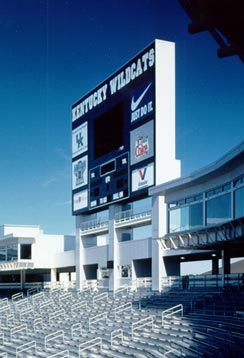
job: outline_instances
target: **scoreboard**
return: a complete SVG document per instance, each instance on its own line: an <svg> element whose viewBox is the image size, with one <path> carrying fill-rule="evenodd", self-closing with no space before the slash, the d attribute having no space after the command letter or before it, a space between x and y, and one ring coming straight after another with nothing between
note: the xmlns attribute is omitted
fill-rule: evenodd
<svg viewBox="0 0 244 358"><path fill-rule="evenodd" d="M148 195L148 188L157 183L156 164L156 137L155 133L157 128L156 95L156 84L157 78L156 73L157 45L161 44L160 40L156 40L111 76L83 97L72 106L72 188L73 214L90 213L107 207L115 202L132 201Z"/></svg>

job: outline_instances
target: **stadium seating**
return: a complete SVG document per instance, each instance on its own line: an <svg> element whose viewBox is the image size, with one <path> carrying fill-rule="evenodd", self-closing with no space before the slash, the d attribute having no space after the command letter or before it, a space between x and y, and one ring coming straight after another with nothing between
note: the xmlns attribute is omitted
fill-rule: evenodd
<svg viewBox="0 0 244 358"><path fill-rule="evenodd" d="M34 291L30 294L16 293L10 298L0 298L0 315L1 319L0 340L0 357L9 358L61 358L102 357L106 358L119 357L123 358L134 357L138 358L149 357L159 358L166 357L170 358L177 357L212 357L223 358L232 357L239 358L244 357L244 328L243 305L244 291L230 289L223 291L210 289L168 290L162 293L155 293L146 288L133 291L127 287L114 293L103 290L89 288L82 291L55 289L39 291Z"/></svg>

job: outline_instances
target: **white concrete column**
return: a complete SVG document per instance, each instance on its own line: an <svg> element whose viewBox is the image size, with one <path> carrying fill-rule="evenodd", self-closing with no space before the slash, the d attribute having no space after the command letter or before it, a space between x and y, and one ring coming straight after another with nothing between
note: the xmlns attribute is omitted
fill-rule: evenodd
<svg viewBox="0 0 244 358"><path fill-rule="evenodd" d="M84 264L84 253L85 255L84 248L82 243L81 232L80 228L82 221L82 215L78 216L76 216L76 236L75 255L76 277L76 288L77 290L81 290L84 282L86 278L85 275L83 266Z"/></svg>
<svg viewBox="0 0 244 358"><path fill-rule="evenodd" d="M224 287L225 283L225 253L223 249L221 251L222 270L221 271L221 286Z"/></svg>
<svg viewBox="0 0 244 358"><path fill-rule="evenodd" d="M117 211L118 213L119 206L117 205L111 205L109 208L109 246L110 259L112 259L113 263L113 270L111 270L111 274L109 278L109 290L114 291L118 288L119 284L119 277L120 279L119 272L119 244L117 232L115 226L115 215Z"/></svg>
<svg viewBox="0 0 244 358"><path fill-rule="evenodd" d="M52 268L51 271L51 281L52 283L57 281L57 272L56 268Z"/></svg>
<svg viewBox="0 0 244 358"><path fill-rule="evenodd" d="M17 248L17 260L21 260L21 248L20 250L21 246L19 242L18 241Z"/></svg>
<svg viewBox="0 0 244 358"><path fill-rule="evenodd" d="M161 247L160 243L157 239L165 235L167 231L167 218L166 205L164 202L164 197L160 196L153 196L152 199L152 289L156 291L161 291L162 289L161 281L163 276L166 276L166 271L163 260L163 251Z"/></svg>
<svg viewBox="0 0 244 358"><path fill-rule="evenodd" d="M26 272L23 268L21 271L20 269L20 286L21 290L23 290L25 285L26 277Z"/></svg>

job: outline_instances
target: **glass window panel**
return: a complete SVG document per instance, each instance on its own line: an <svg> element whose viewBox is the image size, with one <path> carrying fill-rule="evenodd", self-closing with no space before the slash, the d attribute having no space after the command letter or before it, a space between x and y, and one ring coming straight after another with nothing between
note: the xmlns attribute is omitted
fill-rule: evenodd
<svg viewBox="0 0 244 358"><path fill-rule="evenodd" d="M242 183L242 178L239 179L235 181L234 182L234 187L237 187L241 185Z"/></svg>
<svg viewBox="0 0 244 358"><path fill-rule="evenodd" d="M202 200L203 196L202 194L199 194L195 196L195 201L197 201Z"/></svg>
<svg viewBox="0 0 244 358"><path fill-rule="evenodd" d="M228 183L224 185L223 190L226 191L230 190L231 189L231 185L232 184Z"/></svg>
<svg viewBox="0 0 244 358"><path fill-rule="evenodd" d="M212 191L208 191L206 194L206 196L207 198L213 196L214 194L214 190L210 190Z"/></svg>
<svg viewBox="0 0 244 358"><path fill-rule="evenodd" d="M244 216L244 187L241 188L235 191L235 218L238 218Z"/></svg>
<svg viewBox="0 0 244 358"><path fill-rule="evenodd" d="M214 192L216 194L218 194L222 192L222 187L219 187L215 189Z"/></svg>
<svg viewBox="0 0 244 358"><path fill-rule="evenodd" d="M18 253L17 244L15 244L7 246L7 261L17 260L18 257Z"/></svg>
<svg viewBox="0 0 244 358"><path fill-rule="evenodd" d="M176 209L169 212L169 232L178 232L188 230L192 230L199 227L203 226L203 208L202 203L197 203L199 204L195 204Z"/></svg>
<svg viewBox="0 0 244 358"><path fill-rule="evenodd" d="M230 193L220 196L219 196L208 201L207 200L206 207L206 211L207 225L215 225L226 221L231 220L231 197Z"/></svg>
<svg viewBox="0 0 244 358"><path fill-rule="evenodd" d="M185 203L185 199L182 199L178 201L178 205L184 205Z"/></svg>

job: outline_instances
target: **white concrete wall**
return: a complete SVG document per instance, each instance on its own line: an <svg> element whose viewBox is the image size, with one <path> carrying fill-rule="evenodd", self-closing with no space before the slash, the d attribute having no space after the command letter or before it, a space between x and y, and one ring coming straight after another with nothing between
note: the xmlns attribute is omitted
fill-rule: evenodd
<svg viewBox="0 0 244 358"><path fill-rule="evenodd" d="M55 267L55 256L56 254L64 252L64 239L63 235L44 235L42 236L41 236L36 239L36 243L32 247L32 258L34 262L35 268L50 268Z"/></svg>
<svg viewBox="0 0 244 358"><path fill-rule="evenodd" d="M21 226L13 225L3 225L1 226L0 227L0 237L2 237L5 235L9 235L13 234L13 236L18 237L34 237L39 236L42 232L39 226L31 226L25 225Z"/></svg>
<svg viewBox="0 0 244 358"><path fill-rule="evenodd" d="M58 253L55 255L54 262L54 267L57 268L73 266L75 266L75 251L73 250L71 251L66 251L62 253Z"/></svg>
<svg viewBox="0 0 244 358"><path fill-rule="evenodd" d="M108 256L108 247L107 245L105 246L93 247L82 250L84 251L84 261L81 263L85 265L92 264L99 264L97 265L101 267L105 267L107 266Z"/></svg>
<svg viewBox="0 0 244 358"><path fill-rule="evenodd" d="M119 243L119 265L130 265L132 261L133 260L150 258L151 256L151 239L140 239L142 240L128 241Z"/></svg>

